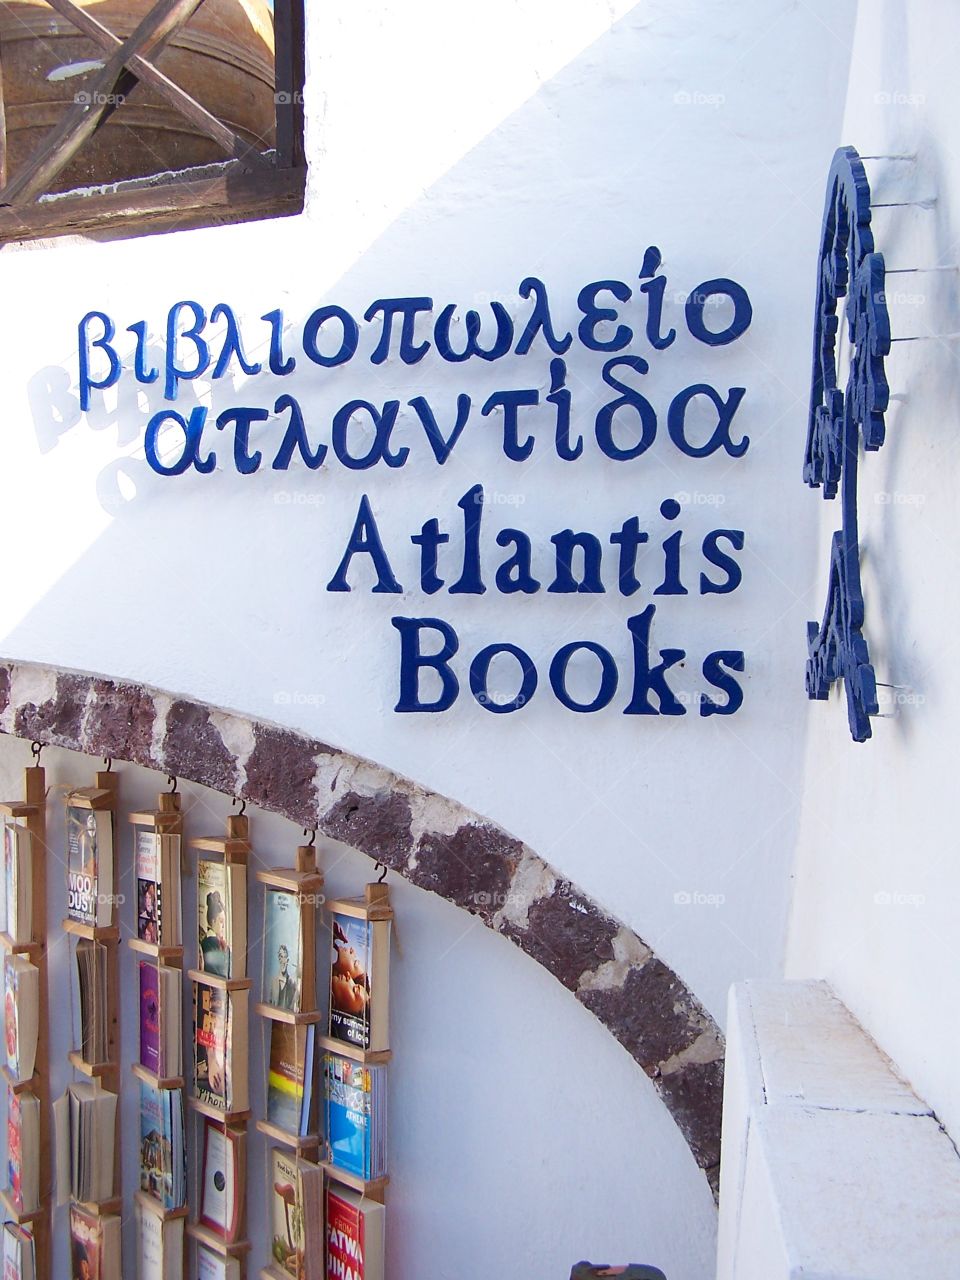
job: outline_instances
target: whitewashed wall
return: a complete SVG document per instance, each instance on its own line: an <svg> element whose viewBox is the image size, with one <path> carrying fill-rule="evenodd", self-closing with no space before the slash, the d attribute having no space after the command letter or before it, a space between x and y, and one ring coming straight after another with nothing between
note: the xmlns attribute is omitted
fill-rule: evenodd
<svg viewBox="0 0 960 1280"><path fill-rule="evenodd" d="M960 874L957 862L955 808L960 677L955 656L957 509L960 348L955 338L894 344L887 368L892 397L884 448L861 463L859 503L867 635L879 680L898 687L880 691L890 718L873 721L873 741L857 746L848 739L842 701L811 708L796 889L788 962L792 977L825 977L956 1138L960 1132L960 1091L953 1065L960 1047L955 1010L960 977L956 927ZM873 218L876 244L890 269L958 264L960 169L954 143L960 91L954 71L960 40L960 13L939 0L917 6L900 1L860 8L842 138L865 155L915 155L915 162L881 161L867 163L876 202L934 200L932 207L876 209ZM887 276L893 337L957 334L960 271ZM822 507L821 583L826 584L827 540L840 514L811 493L811 500ZM810 595L810 617L820 616L821 590Z"/></svg>
<svg viewBox="0 0 960 1280"><path fill-rule="evenodd" d="M64 244L2 253L2 505L7 551L0 619L2 656L118 675L296 726L390 766L500 822L641 933L720 1019L731 980L779 973L804 757L803 634L819 510L798 479L804 427L814 252L824 170L838 138L853 3L570 3L496 1L488 5L309 4L309 208L301 219L103 244ZM576 327L576 292L593 279L635 280L647 244L663 249L675 346L653 358L645 390L663 419L670 396L693 381L748 388L737 423L753 440L744 459L681 460L665 437L637 464L604 461L590 441L579 464L562 463L544 449L523 467L505 461L484 419L441 472L420 447L404 471L348 473L340 467L238 476L230 463L209 476L157 477L143 461L143 427L160 396L136 391L130 375L78 417L76 322L93 307L161 336L168 306L182 298L231 303L247 328L281 305L296 331L315 306L335 301L359 316L376 297L420 293L468 307L496 297L526 315L515 288L530 273L547 282L558 328ZM461 1280L515 1271L518 1247L545 1277L590 1254L657 1260L674 1280L705 1274L712 1248L713 1210L705 1184L652 1091L619 1049L545 974L448 907L400 887L405 957L399 988L396 1094L393 1274L412 1274L427 1253ZM624 620L650 597L422 597L409 538L433 514L449 526L461 495L476 481L502 497L489 513L487 552L501 523L528 529L541 551L564 526L608 536L631 513L659 533L661 499L688 494L681 522L695 582L701 536L716 526L745 529L744 584L734 595L661 601L655 641L688 649L693 671L711 649L746 650L745 704L737 717L667 721L622 716L629 644ZM457 625L465 654L502 639L523 645L541 667L538 698L515 716L491 716L467 694L445 716L398 716L395 614L436 613ZM363 332L360 357L332 372L304 366L290 379L225 380L199 392L214 409L294 393L318 424L348 398L424 395L449 411L458 392L548 384L546 354L484 365L368 363L374 330ZM623 667L620 695L599 715L573 716L551 698L545 670L559 644L578 638L603 643ZM326 593L362 493L369 494L406 594ZM682 331L682 298L701 280L729 274L750 291L755 321L737 344L710 351ZM568 357L577 421L590 433L604 357L573 348ZM425 1071L454 1043L459 1053L442 1086L450 1113L474 1119L466 1129L446 1123ZM524 1090L505 1089L502 1064L522 1049ZM440 983L436 1007L419 993ZM365 873L345 855L353 884ZM396 439L414 439L409 417Z"/></svg>

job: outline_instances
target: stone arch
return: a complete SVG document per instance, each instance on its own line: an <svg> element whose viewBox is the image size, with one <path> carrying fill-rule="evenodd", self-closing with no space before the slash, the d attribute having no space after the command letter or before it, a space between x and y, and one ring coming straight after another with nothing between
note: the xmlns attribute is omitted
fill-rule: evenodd
<svg viewBox="0 0 960 1280"><path fill-rule="evenodd" d="M651 1079L716 1194L719 1166L724 1041L716 1024L682 980L636 934L558 874L531 849L486 818L387 769L291 729L133 683L32 664L0 664L0 732L164 772L224 792L352 846L409 880L475 915L538 962L591 1011Z"/></svg>

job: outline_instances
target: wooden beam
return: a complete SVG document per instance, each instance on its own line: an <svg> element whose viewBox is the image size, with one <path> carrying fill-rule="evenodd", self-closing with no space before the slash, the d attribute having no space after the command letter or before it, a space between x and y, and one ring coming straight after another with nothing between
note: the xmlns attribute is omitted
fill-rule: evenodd
<svg viewBox="0 0 960 1280"><path fill-rule="evenodd" d="M5 99L3 89L2 60L0 60L0 188L6 183L7 163L7 141L6 130Z"/></svg>
<svg viewBox="0 0 960 1280"><path fill-rule="evenodd" d="M152 88L167 100L188 120L217 143L226 154L247 164L252 168L267 170L274 167L256 148L247 143L190 96L149 61L139 55L134 55L127 60L126 66L138 79ZM88 12L78 7L74 0L46 0L49 5L79 28L106 52L111 53L122 47L122 41Z"/></svg>
<svg viewBox="0 0 960 1280"><path fill-rule="evenodd" d="M67 234L112 233L140 234L150 230L165 231L269 217L292 215L302 212L305 177L305 169L274 170L265 175L245 173L239 167L214 178L189 179L189 171L167 182L99 194L69 195L24 206L0 207L0 243L21 240L33 240Z"/></svg>
<svg viewBox="0 0 960 1280"><path fill-rule="evenodd" d="M144 51L148 52L165 42L193 13L204 0L160 0L140 22L132 34L107 61L102 71L88 90L89 102L76 104L67 111L59 126L53 130L40 154L0 191L0 203L21 204L29 201L46 189L96 129L105 113L114 105L118 85L124 81L126 63L131 57Z"/></svg>
<svg viewBox="0 0 960 1280"><path fill-rule="evenodd" d="M302 167L305 163L303 144L304 124L303 92L305 75L304 62L304 10L302 0L276 0L274 8L276 120L278 164L281 168Z"/></svg>

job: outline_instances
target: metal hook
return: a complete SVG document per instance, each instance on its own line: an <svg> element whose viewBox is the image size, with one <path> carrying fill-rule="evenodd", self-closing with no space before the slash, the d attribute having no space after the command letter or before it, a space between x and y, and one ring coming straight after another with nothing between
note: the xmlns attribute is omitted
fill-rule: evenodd
<svg viewBox="0 0 960 1280"><path fill-rule="evenodd" d="M317 834L316 828L311 829L303 828L303 835L305 836L310 832L310 839L306 847L315 847L316 836Z"/></svg>
<svg viewBox="0 0 960 1280"><path fill-rule="evenodd" d="M244 816L247 802L245 798L241 801L239 797L234 797L232 804L239 804L239 810L236 816L240 817Z"/></svg>
<svg viewBox="0 0 960 1280"><path fill-rule="evenodd" d="M106 767L104 771L109 774L112 770L113 758L104 757L103 759Z"/></svg>
<svg viewBox="0 0 960 1280"><path fill-rule="evenodd" d="M386 877L388 869L385 864L379 861L375 862L375 869L380 866L382 869L381 874L377 879L376 883L381 884L383 883Z"/></svg>
<svg viewBox="0 0 960 1280"><path fill-rule="evenodd" d="M39 765L40 756L44 746L41 742L34 740L31 745L31 753L36 765Z"/></svg>
<svg viewBox="0 0 960 1280"><path fill-rule="evenodd" d="M167 781L170 785L170 793L175 794L178 789L178 778L174 775L167 775Z"/></svg>

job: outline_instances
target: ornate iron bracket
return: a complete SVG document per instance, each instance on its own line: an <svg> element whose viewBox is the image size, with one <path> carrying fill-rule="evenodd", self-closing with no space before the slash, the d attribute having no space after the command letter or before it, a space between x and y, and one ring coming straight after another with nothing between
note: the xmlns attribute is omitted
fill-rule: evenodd
<svg viewBox="0 0 960 1280"><path fill-rule="evenodd" d="M828 181L820 244L810 409L803 476L808 486L821 487L826 500L841 494L842 529L833 534L826 605L821 624L807 623L808 657L804 681L809 699L825 700L836 680L844 680L849 727L854 741L863 742L871 736L870 717L878 713L875 675L862 631L864 623L857 516L857 473L860 436L867 451L877 451L884 441L889 391L884 372L884 358L890 351L890 327L885 298L885 268L882 254L875 252L871 227L870 188L862 162L854 147L844 147L835 152ZM837 368L838 302L847 296L846 314L851 360L845 390L838 388Z"/></svg>

